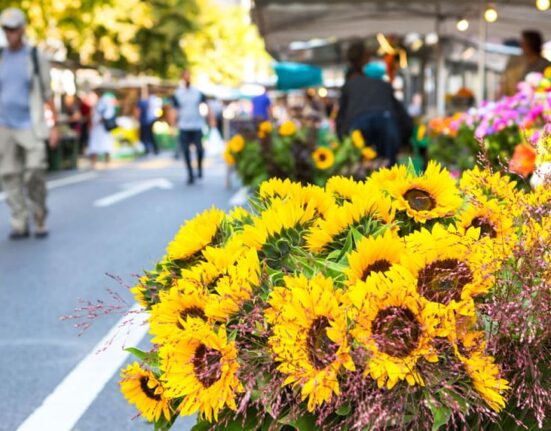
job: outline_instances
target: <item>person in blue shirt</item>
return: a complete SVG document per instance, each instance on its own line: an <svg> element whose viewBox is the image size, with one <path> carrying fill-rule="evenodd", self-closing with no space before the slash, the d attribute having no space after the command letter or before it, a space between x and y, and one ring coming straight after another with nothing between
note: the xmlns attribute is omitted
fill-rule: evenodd
<svg viewBox="0 0 551 431"><path fill-rule="evenodd" d="M6 36L8 46L2 50L0 61L0 174L3 187L11 213L12 230L9 237L12 241L25 238L30 236L29 219L31 213L35 223L35 237L44 239L48 234L46 223L47 218L45 171L47 166L45 140L48 140L50 147L54 149L60 139L57 125L50 129L46 121L45 108L50 111L54 125L57 117L51 91L49 65L43 54L38 50L29 46L24 39L26 20L24 13L18 8L8 8L3 11L0 17L0 24Z"/></svg>
<svg viewBox="0 0 551 431"><path fill-rule="evenodd" d="M252 103L252 113L253 119L262 121L266 121L271 119L271 101L269 97L268 93L266 89L264 89L263 94L253 97L251 101Z"/></svg>
<svg viewBox="0 0 551 431"><path fill-rule="evenodd" d="M140 140L144 145L146 154L152 153L157 154L159 153L158 145L153 132L154 123L158 120L158 112L162 107L162 100L154 94L152 86L147 86L147 95L138 102L140 130Z"/></svg>

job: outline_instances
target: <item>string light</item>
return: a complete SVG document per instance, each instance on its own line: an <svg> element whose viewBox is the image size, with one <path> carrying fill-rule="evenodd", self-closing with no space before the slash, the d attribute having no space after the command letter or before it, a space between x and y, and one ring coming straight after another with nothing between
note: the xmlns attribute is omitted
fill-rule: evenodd
<svg viewBox="0 0 551 431"><path fill-rule="evenodd" d="M498 18L498 14L497 11L493 5L489 5L485 11L484 14L484 18L488 23L492 23L496 22Z"/></svg>
<svg viewBox="0 0 551 431"><path fill-rule="evenodd" d="M550 0L536 0L536 8L541 11L545 11L549 9L551 5L551 4Z"/></svg>
<svg viewBox="0 0 551 431"><path fill-rule="evenodd" d="M458 21L456 25L458 31L464 32L465 31L469 28L469 21L466 19L462 19Z"/></svg>

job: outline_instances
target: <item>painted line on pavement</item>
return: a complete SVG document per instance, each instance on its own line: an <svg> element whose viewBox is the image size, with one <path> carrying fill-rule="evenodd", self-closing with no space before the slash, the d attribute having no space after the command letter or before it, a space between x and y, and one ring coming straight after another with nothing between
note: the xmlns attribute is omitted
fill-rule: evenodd
<svg viewBox="0 0 551 431"><path fill-rule="evenodd" d="M172 189L173 185L170 181L164 178L158 178L156 179L148 180L140 182L122 191L108 196L95 201L94 204L95 207L107 207L115 204L121 201L155 188L166 190Z"/></svg>
<svg viewBox="0 0 551 431"><path fill-rule="evenodd" d="M71 185L90 180L95 178L99 175L94 172L85 172L87 173L77 174L53 180L47 181L46 185L48 190L50 190L66 186ZM5 192L0 192L0 202L4 201L6 198Z"/></svg>
<svg viewBox="0 0 551 431"><path fill-rule="evenodd" d="M110 331L55 389L43 402L19 427L16 431L42 431L46 430L65 431L71 431L113 376L121 367L129 355L123 348L138 345L148 331L148 325L144 324L147 319L147 313L138 313L141 309L140 304L135 304L126 315L122 317Z"/></svg>
<svg viewBox="0 0 551 431"><path fill-rule="evenodd" d="M249 195L250 195L248 187L242 187L230 198L229 202L229 206L233 207L236 206L240 206L245 205L248 201Z"/></svg>

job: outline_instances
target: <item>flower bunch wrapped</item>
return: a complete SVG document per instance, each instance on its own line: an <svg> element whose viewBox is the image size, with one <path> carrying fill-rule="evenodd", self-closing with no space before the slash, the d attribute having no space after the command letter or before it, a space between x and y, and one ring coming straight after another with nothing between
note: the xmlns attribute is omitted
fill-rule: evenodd
<svg viewBox="0 0 551 431"><path fill-rule="evenodd" d="M255 189L264 181L273 177L323 185L331 176L338 175L353 176L357 178L363 178L380 163L375 161L377 154L375 150L366 144L361 133L357 130L341 142L335 137L328 133L323 134L318 130L309 127L299 128L292 121L288 121L276 128L268 121L259 123L254 130L235 135L228 143L225 152L226 162L230 165L235 165L237 172L244 184Z"/></svg>
<svg viewBox="0 0 551 431"><path fill-rule="evenodd" d="M180 415L199 414L195 430L378 430L493 429L548 428L551 393L548 363L551 351L551 189L542 186L530 192L518 191L508 177L478 168L464 173L458 186L446 170L432 162L421 176L403 166L375 171L366 182L333 176L323 188L274 178L262 184L249 209L237 208L227 214L217 209L208 209L183 225L155 270L145 274L133 291L148 314L153 347L149 353L131 349L142 361L122 370L122 392L158 430L170 428Z"/></svg>
<svg viewBox="0 0 551 431"><path fill-rule="evenodd" d="M518 151L523 151L527 145L535 145L543 134L551 132L551 67L543 74L530 74L524 82L520 83L518 92L514 96L504 98L496 102L483 102L480 107L471 109L467 112L442 119L434 119L429 124L433 145L429 147L429 156L447 164L455 164L462 169L474 167L478 155L482 150L490 162L496 167L501 163L509 160L519 145Z"/></svg>

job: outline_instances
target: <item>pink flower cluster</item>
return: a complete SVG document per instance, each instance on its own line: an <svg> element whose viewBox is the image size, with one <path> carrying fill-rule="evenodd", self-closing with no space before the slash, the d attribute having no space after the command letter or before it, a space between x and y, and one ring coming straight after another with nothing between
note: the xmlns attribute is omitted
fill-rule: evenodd
<svg viewBox="0 0 551 431"><path fill-rule="evenodd" d="M495 102L483 101L479 108L473 108L451 123L451 127L456 130L463 125L473 129L475 137L481 141L492 135L499 133L511 127L519 127L522 134L527 138L530 143L535 144L542 133L551 131L551 78L546 78L541 74L535 73L527 76L526 81L519 83L518 92L514 95Z"/></svg>

